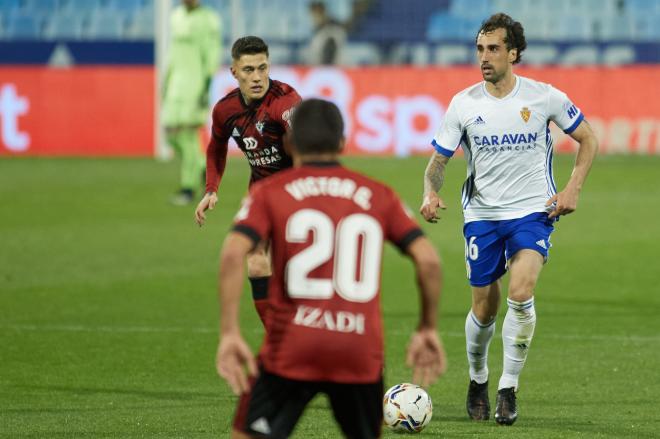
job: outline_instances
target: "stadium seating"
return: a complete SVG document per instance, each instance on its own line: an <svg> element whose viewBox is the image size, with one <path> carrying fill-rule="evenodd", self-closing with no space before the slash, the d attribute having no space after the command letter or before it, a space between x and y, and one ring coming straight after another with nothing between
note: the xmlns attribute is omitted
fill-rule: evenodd
<svg viewBox="0 0 660 439"><path fill-rule="evenodd" d="M105 40L119 39L124 37L124 33L125 21L123 15L119 13L109 14L102 10L95 10L90 17L89 24L85 30L84 28L84 36L93 39L107 39Z"/></svg>
<svg viewBox="0 0 660 439"><path fill-rule="evenodd" d="M126 38L140 40L148 40L153 38L154 32L154 20L153 9L149 7L143 7L137 11L129 18L126 30L127 30Z"/></svg>
<svg viewBox="0 0 660 439"><path fill-rule="evenodd" d="M82 38L83 34L83 19L78 15L65 12L61 12L56 14L46 23L43 36L47 39L56 40L74 40Z"/></svg>
<svg viewBox="0 0 660 439"><path fill-rule="evenodd" d="M33 15L25 11L17 9L9 14L7 29L6 28L5 37L18 40L24 40L35 39L41 36L41 21Z"/></svg>
<svg viewBox="0 0 660 439"><path fill-rule="evenodd" d="M440 11L433 14L430 19L426 34L427 38L431 41L454 40L459 38L462 31L462 20L457 19L452 15L444 11Z"/></svg>
<svg viewBox="0 0 660 439"><path fill-rule="evenodd" d="M496 11L506 12L524 23L528 39L573 42L604 41L656 42L660 31L660 0L387 0L373 0L369 9L349 38L352 43L393 44L403 42L417 43L468 42L473 40L475 32L482 20ZM0 39L153 39L154 0L0 0ZM308 8L309 0L201 0L206 4L218 10L221 14L225 39L248 33L260 34L274 43L299 45L309 39L313 31ZM346 23L351 17L354 0L326 0L329 15ZM69 17L71 26L65 26Z"/></svg>
<svg viewBox="0 0 660 439"><path fill-rule="evenodd" d="M60 8L72 13L77 13L88 16L93 12L101 8L102 6L101 0L62 0L62 3L60 4Z"/></svg>

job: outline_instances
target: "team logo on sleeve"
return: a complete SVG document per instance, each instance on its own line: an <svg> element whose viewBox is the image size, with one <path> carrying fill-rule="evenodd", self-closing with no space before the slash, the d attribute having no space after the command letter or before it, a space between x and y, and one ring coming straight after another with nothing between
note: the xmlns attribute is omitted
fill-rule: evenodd
<svg viewBox="0 0 660 439"><path fill-rule="evenodd" d="M527 108L529 107L523 107L520 112L521 118L525 121L523 122L527 123L531 115L531 111Z"/></svg>
<svg viewBox="0 0 660 439"><path fill-rule="evenodd" d="M293 116L294 110L295 112L295 107L292 107L282 113L282 119L287 122L288 125L291 129L291 120Z"/></svg>
<svg viewBox="0 0 660 439"><path fill-rule="evenodd" d="M567 110L567 114L571 120L572 119L578 114L578 111L575 105L571 104L570 105L570 106Z"/></svg>
<svg viewBox="0 0 660 439"><path fill-rule="evenodd" d="M241 207L235 216L234 219L235 222L241 221L247 218L252 202L252 198L248 195L242 200L242 204Z"/></svg>
<svg viewBox="0 0 660 439"><path fill-rule="evenodd" d="M401 205L404 211L409 218L413 219L414 217L414 215L412 211L408 205L405 202L401 201Z"/></svg>

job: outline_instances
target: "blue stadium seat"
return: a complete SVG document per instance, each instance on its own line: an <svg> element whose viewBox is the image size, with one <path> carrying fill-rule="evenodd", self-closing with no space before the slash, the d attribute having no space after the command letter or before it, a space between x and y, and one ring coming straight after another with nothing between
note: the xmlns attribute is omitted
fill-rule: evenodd
<svg viewBox="0 0 660 439"><path fill-rule="evenodd" d="M633 15L645 15L647 14L654 15L660 12L660 1L656 0L626 0L625 4L625 8L627 12Z"/></svg>
<svg viewBox="0 0 660 439"><path fill-rule="evenodd" d="M652 42L656 42L660 41L660 13L648 11L645 15L640 14L632 18L633 24L633 35L636 41Z"/></svg>
<svg viewBox="0 0 660 439"><path fill-rule="evenodd" d="M461 25L460 38L465 41L474 42L477 35L477 33L481 26L482 22L488 18L488 16L484 16L483 18L466 18L462 20Z"/></svg>
<svg viewBox="0 0 660 439"><path fill-rule="evenodd" d="M624 16L619 16L605 17L598 21L600 29L599 38L604 41L608 40L628 41L633 38L633 23L630 16L622 15Z"/></svg>
<svg viewBox="0 0 660 439"><path fill-rule="evenodd" d="M144 40L153 39L155 35L154 22L154 16L153 9L149 8L144 8L136 12L129 20L129 23L126 36L132 39Z"/></svg>
<svg viewBox="0 0 660 439"><path fill-rule="evenodd" d="M85 33L85 37L93 39L103 39L107 40L122 39L124 35L124 23L123 16L117 14L108 13L101 10L97 10L92 15L89 22L89 26Z"/></svg>
<svg viewBox="0 0 660 439"><path fill-rule="evenodd" d="M452 15L459 17L484 20L492 14L494 10L492 3L488 0L452 0L450 4L449 11Z"/></svg>
<svg viewBox="0 0 660 439"><path fill-rule="evenodd" d="M109 0L108 7L123 11L127 13L134 13L145 6L144 0Z"/></svg>
<svg viewBox="0 0 660 439"><path fill-rule="evenodd" d="M443 12L439 12L432 15L427 28L426 37L431 41L457 40L462 38L464 30L463 25L463 20L450 14Z"/></svg>
<svg viewBox="0 0 660 439"><path fill-rule="evenodd" d="M554 40L571 42L572 41L587 41L593 39L594 35L592 19L586 15L555 15L547 19L548 33L547 37Z"/></svg>
<svg viewBox="0 0 660 439"><path fill-rule="evenodd" d="M24 8L42 14L55 13L61 6L63 0L23 0L23 4Z"/></svg>
<svg viewBox="0 0 660 439"><path fill-rule="evenodd" d="M1 11L6 15L17 10L21 9L21 4L20 0L0 0L0 11Z"/></svg>
<svg viewBox="0 0 660 439"><path fill-rule="evenodd" d="M492 7L494 12L503 12L513 17L514 19L519 20L520 16L527 15L529 9L527 1L513 0L493 0Z"/></svg>
<svg viewBox="0 0 660 439"><path fill-rule="evenodd" d="M365 65L376 65L382 63L381 54L376 45L372 43L348 43L344 48L343 55L345 59L349 61L350 65L356 66Z"/></svg>
<svg viewBox="0 0 660 439"><path fill-rule="evenodd" d="M583 15L598 19L613 17L618 15L622 12L619 6L621 0L581 0L579 1L573 1L570 6L570 10L565 12L574 15Z"/></svg>
<svg viewBox="0 0 660 439"><path fill-rule="evenodd" d="M83 19L77 15L69 13L57 13L48 20L45 27L43 35L46 39L59 40L73 40L80 39L83 35Z"/></svg>
<svg viewBox="0 0 660 439"><path fill-rule="evenodd" d="M23 13L15 13L10 15L5 35L10 38L17 39L39 39L41 32L41 24L39 20L32 15Z"/></svg>
<svg viewBox="0 0 660 439"><path fill-rule="evenodd" d="M230 17L231 13L231 4L232 0L204 0L203 4L214 9L223 16Z"/></svg>
<svg viewBox="0 0 660 439"><path fill-rule="evenodd" d="M102 5L101 0L61 0L62 2L59 9L64 9L70 12L78 13L87 16L91 15L95 11L99 9Z"/></svg>
<svg viewBox="0 0 660 439"><path fill-rule="evenodd" d="M525 31L525 35L528 40L543 40L547 39L549 35L552 31L552 29L549 30L547 21L544 17L536 15L531 15L533 16L520 17L519 21L521 21Z"/></svg>

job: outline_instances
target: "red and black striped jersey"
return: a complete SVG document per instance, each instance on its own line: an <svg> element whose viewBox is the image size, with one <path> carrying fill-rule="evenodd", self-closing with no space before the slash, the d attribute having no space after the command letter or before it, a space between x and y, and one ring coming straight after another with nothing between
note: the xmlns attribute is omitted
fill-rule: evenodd
<svg viewBox="0 0 660 439"><path fill-rule="evenodd" d="M292 166L292 159L283 149L283 136L290 127L290 120L295 107L302 99L294 88L285 83L271 79L266 93L262 99L246 104L239 88L233 90L215 104L212 115L212 133L207 152L206 192L216 192L225 168L229 137L233 138L246 157L251 167L250 185L256 181Z"/></svg>

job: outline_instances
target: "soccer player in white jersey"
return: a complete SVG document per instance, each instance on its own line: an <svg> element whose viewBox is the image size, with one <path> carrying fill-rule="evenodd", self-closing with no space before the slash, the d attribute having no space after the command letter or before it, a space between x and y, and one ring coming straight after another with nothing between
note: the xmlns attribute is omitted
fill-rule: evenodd
<svg viewBox="0 0 660 439"><path fill-rule="evenodd" d="M467 160L467 178L463 186L462 198L467 272L472 291L472 304L465 326L470 381L467 399L467 412L473 420L488 420L490 415L487 357L490 342L495 330L495 321L500 301L501 278L508 269L510 276L507 298L508 309L502 327L504 357L503 372L498 385L495 419L498 424L511 425L517 419L516 398L519 377L533 336L535 324L534 290L543 265L547 259L553 225L559 216L573 212L577 208L578 197L598 149L597 140L579 108L562 92L547 84L513 74L512 66L519 62L526 45L523 26L501 12L484 21L476 36L477 57L484 80L456 94L450 104L438 133L432 143L435 149L424 174L424 193L420 212L428 222L437 222L438 210L446 207L437 193L443 184L445 166L460 144ZM580 144L572 175L563 190L557 192L552 173L552 141L548 127L551 120Z"/></svg>

